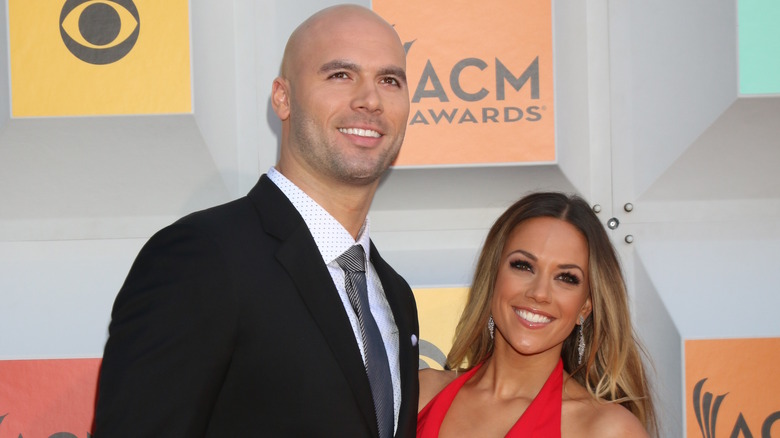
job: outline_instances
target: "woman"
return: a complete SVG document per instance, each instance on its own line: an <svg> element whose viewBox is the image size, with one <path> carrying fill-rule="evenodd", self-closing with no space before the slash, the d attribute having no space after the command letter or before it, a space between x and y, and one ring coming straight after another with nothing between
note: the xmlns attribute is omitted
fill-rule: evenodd
<svg viewBox="0 0 780 438"><path fill-rule="evenodd" d="M448 367L457 371L421 370L420 375L420 395L417 437L496 437L511 436L538 437L641 437L657 433L656 420L640 356L640 352L629 317L626 289L615 251L598 219L583 199L558 193L536 193L525 197L509 208L491 228L480 256L466 306L457 327L454 343L447 359Z"/></svg>

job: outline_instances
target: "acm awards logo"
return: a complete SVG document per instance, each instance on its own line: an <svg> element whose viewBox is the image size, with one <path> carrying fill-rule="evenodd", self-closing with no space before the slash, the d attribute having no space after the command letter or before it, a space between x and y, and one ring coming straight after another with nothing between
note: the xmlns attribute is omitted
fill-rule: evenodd
<svg viewBox="0 0 780 438"><path fill-rule="evenodd" d="M728 393L716 396L709 392L705 392L702 396L702 390L707 378L704 378L697 382L694 388L692 396L694 412L703 438L715 438L716 426L718 419L719 410ZM780 420L780 410L769 415L763 422L760 429L760 435L754 435L753 431L749 426L742 412L740 412L731 431L730 438L752 438L756 437L767 438L772 438L771 434L771 430L774 423ZM759 429L755 429L757 433Z"/></svg>
<svg viewBox="0 0 780 438"><path fill-rule="evenodd" d="M488 106L479 108L469 107L462 108L456 107L450 110L430 108L417 110L412 116L409 125L426 125L443 123L452 124L508 123L522 121L535 122L542 119L542 112L546 110L545 106L529 105L524 108L513 106L504 106L500 108ZM507 100L507 84L518 93L528 83L530 100L540 100L540 84L539 59L537 55L519 75L515 75L497 56L494 60L495 71L493 87L496 101L503 102ZM458 60L445 77L454 97L465 103L479 102L490 96L490 91L482 85L479 90L466 90L461 81L464 71L477 69L481 72L489 68L489 63L479 58L470 57ZM429 103L432 99L444 104L450 102L450 97L445 91L440 74L436 69L428 58L411 100L413 104ZM416 40L404 44L407 56Z"/></svg>
<svg viewBox="0 0 780 438"><path fill-rule="evenodd" d="M137 9L132 0L67 0L62 8L60 18L60 31L63 42L70 52L79 59L89 64L102 65L113 63L121 59L130 52L136 43L140 32L140 17Z"/></svg>

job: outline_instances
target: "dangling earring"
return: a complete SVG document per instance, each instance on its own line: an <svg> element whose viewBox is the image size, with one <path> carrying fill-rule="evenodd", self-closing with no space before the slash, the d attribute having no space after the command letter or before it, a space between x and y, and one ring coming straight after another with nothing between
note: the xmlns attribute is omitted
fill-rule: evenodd
<svg viewBox="0 0 780 438"><path fill-rule="evenodd" d="M581 314L579 317L579 322L578 349L578 365L581 365L585 350L585 343L583 330L584 322L585 322L584 318Z"/></svg>
<svg viewBox="0 0 780 438"><path fill-rule="evenodd" d="M491 340L494 339L494 334L495 324L492 315L490 315L487 325L489 333Z"/></svg>

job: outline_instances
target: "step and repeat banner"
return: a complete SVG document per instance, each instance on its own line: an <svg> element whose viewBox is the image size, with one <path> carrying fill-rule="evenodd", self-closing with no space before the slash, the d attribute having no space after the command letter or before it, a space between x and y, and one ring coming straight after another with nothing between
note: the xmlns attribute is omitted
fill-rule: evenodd
<svg viewBox="0 0 780 438"><path fill-rule="evenodd" d="M552 2L525 0L499 0L486 4L467 0L374 0L372 7L394 25L407 51L411 109L406 139L396 165L402 167L460 166L486 166L506 164L553 164L556 160ZM189 0L8 0L8 19L11 113L14 118L193 113ZM773 370L780 361L780 338L763 339L686 340L684 364L687 436L780 437L780 381ZM0 438L90 437L100 358L21 360L0 360ZM420 321L420 367L442 368L467 294L467 288L416 289Z"/></svg>

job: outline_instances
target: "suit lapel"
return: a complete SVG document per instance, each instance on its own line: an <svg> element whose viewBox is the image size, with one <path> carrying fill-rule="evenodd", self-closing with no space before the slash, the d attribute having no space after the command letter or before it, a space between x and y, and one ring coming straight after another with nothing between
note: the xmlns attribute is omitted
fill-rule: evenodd
<svg viewBox="0 0 780 438"><path fill-rule="evenodd" d="M265 230L282 241L275 257L288 273L310 314L322 333L353 392L367 424L371 427L374 435L378 436L377 424L368 380L363 363L349 320L329 272L309 231L300 215L281 191L264 175L258 184L249 194L257 206Z"/></svg>
<svg viewBox="0 0 780 438"><path fill-rule="evenodd" d="M403 396L400 407L397 431L397 436L404 436L407 422L416 417L418 389L417 378L417 366L419 359L419 348L417 340L419 336L415 303L409 287L381 257L372 242L371 247L371 261L379 277L398 329L399 343L399 359L401 383L401 392ZM415 343L411 342L414 335Z"/></svg>

